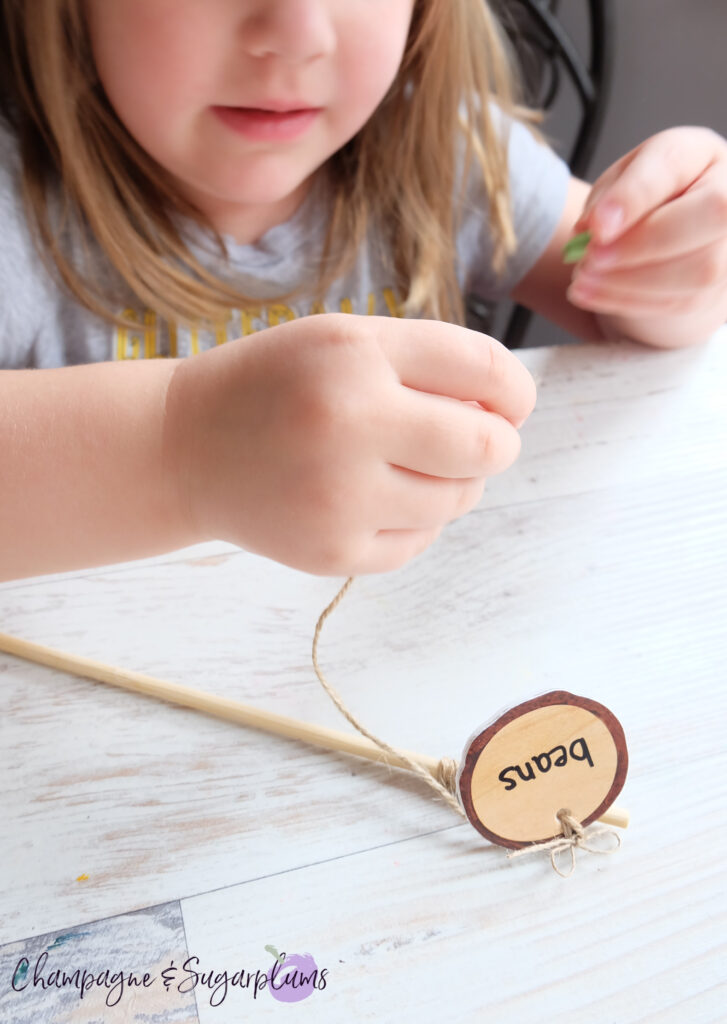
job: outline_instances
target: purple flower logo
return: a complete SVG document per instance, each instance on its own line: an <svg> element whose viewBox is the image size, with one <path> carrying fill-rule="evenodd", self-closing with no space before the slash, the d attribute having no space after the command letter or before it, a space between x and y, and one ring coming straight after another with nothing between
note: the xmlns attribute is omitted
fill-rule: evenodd
<svg viewBox="0 0 727 1024"><path fill-rule="evenodd" d="M275 962L267 973L268 989L273 997L279 1001L289 1003L301 1001L309 996L315 988L325 986L325 981L322 986L319 982L319 970L312 956L307 953L287 956L285 952L279 954L273 945L266 945L265 949L275 958Z"/></svg>

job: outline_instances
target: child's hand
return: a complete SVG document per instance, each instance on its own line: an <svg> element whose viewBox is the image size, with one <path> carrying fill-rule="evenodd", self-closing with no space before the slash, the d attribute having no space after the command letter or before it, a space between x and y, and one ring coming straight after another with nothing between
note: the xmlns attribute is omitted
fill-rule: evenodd
<svg viewBox="0 0 727 1024"><path fill-rule="evenodd" d="M727 319L727 141L708 128L680 127L657 133L616 162L596 181L574 231L590 230L592 238L583 261L577 265L568 297L573 304L601 315L604 328L611 324L617 332L656 345L678 345L703 340Z"/></svg>
<svg viewBox="0 0 727 1024"><path fill-rule="evenodd" d="M223 539L285 564L317 575L351 575L396 569L432 544L445 524L472 509L481 498L486 477L506 469L521 450L517 428L534 408L535 385L522 363L500 343L480 333L439 321L324 313L293 320L180 362L169 389L165 432L178 465L181 499L199 537Z"/></svg>

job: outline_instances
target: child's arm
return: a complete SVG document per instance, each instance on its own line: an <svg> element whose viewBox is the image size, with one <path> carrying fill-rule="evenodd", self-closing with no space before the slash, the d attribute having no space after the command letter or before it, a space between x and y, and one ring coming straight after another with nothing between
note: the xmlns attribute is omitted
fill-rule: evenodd
<svg viewBox="0 0 727 1024"><path fill-rule="evenodd" d="M60 369L0 371L0 580L136 558L216 537L304 571L326 575L354 575L395 569L430 545L446 523L466 513L480 500L486 478L507 468L520 453L519 427L535 406L535 385L522 363L497 342L468 329L442 322L346 314L320 314L286 322L182 360L110 363Z"/></svg>
<svg viewBox="0 0 727 1024"><path fill-rule="evenodd" d="M166 391L178 360L156 360L144 362L104 363L45 370L0 370L0 581L138 558L194 543L197 539L181 514L173 475L174 461L168 457L169 439L164 436Z"/></svg>
<svg viewBox="0 0 727 1024"><path fill-rule="evenodd" d="M561 218L547 246L536 263L510 294L511 299L542 315L575 336L587 341L602 341L604 335L593 313L571 304L566 295L573 271L573 265L563 263L562 249L573 234L573 228L579 217L590 192L590 185L576 178L571 177Z"/></svg>

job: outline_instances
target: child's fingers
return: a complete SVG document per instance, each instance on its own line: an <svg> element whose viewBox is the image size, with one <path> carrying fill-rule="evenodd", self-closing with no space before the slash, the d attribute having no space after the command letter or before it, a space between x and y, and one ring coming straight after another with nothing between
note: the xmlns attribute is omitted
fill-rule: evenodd
<svg viewBox="0 0 727 1024"><path fill-rule="evenodd" d="M576 270L573 281L592 285L599 284L615 293L619 291L659 295L672 294L687 294L721 286L727 288L727 245L722 239L690 252L670 259L627 267L618 266L612 267L599 264L597 256L588 255Z"/></svg>
<svg viewBox="0 0 727 1024"><path fill-rule="evenodd" d="M480 403L487 409L504 417L517 427L531 414L535 402L535 387L533 379L520 360L503 345L486 335L466 328L433 320L371 317L382 321L376 337L403 386L417 390Z"/></svg>
<svg viewBox="0 0 727 1024"><path fill-rule="evenodd" d="M695 313L717 306L725 307L725 287L722 282L716 287L694 290L679 291L664 289L650 291L610 285L605 277L602 281L589 281L583 278L573 282L567 292L567 298L574 305L592 312L613 314L619 316L630 317L662 315L666 314L675 315Z"/></svg>
<svg viewBox="0 0 727 1024"><path fill-rule="evenodd" d="M469 511L480 501L485 485L485 478L479 477L467 479L437 479L392 466L383 467L387 472L381 487L377 488L376 517L380 529L433 529L453 520Z"/></svg>
<svg viewBox="0 0 727 1024"><path fill-rule="evenodd" d="M674 315L688 311L681 308L680 297L660 295L645 295L644 293L630 292L624 289L615 290L586 284L575 285L575 283L567 290L567 298L574 305L589 312L625 317L645 317L669 314Z"/></svg>
<svg viewBox="0 0 727 1024"><path fill-rule="evenodd" d="M727 165L720 164L706 173L700 181L681 196L650 214L615 242L605 247L590 243L582 266L606 269L631 267L670 260L688 252L698 250L714 242L727 239Z"/></svg>
<svg viewBox="0 0 727 1024"><path fill-rule="evenodd" d="M689 296L646 296L639 294L620 293L616 295L605 291L601 294L597 290L584 295L577 291L568 291L568 299L574 305L589 312L625 318L643 318L700 314L710 309L724 308L724 297L719 295L702 296L697 300Z"/></svg>
<svg viewBox="0 0 727 1024"><path fill-rule="evenodd" d="M433 477L444 478L463 478L492 476L503 471L513 463L519 454L521 445L519 433L509 421L500 415L488 412L478 406L439 396L426 395L416 391L405 389L386 417L386 430L379 449L389 464Z"/></svg>
<svg viewBox="0 0 727 1024"><path fill-rule="evenodd" d="M357 563L346 570L346 575L360 576L365 574L389 572L399 568L424 551L434 543L442 532L443 525L426 530L381 530L368 542Z"/></svg>
<svg viewBox="0 0 727 1024"><path fill-rule="evenodd" d="M726 144L718 134L710 129L698 127L681 127L660 132L643 142L630 160L622 165L614 180L591 197L587 203L588 213L578 224L585 220L597 243L606 244L627 231L651 212L681 194L701 176L714 161L725 158Z"/></svg>
<svg viewBox="0 0 727 1024"><path fill-rule="evenodd" d="M638 146L625 154L601 174L592 185L591 189L581 214L574 226L574 231L579 232L585 230L589 227L589 220L591 212L600 198L605 192L618 178L625 168L634 158L640 147Z"/></svg>

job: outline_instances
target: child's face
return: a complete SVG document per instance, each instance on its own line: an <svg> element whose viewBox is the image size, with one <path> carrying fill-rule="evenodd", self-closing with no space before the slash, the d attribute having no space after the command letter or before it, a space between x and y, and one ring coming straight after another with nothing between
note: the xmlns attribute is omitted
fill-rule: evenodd
<svg viewBox="0 0 727 1024"><path fill-rule="evenodd" d="M407 39L414 0L85 0L91 41L98 73L117 115L142 147L178 180L186 194L225 231L225 215L263 206L270 213L290 213L290 198L304 191L310 175L362 127L386 94L398 70ZM293 101L294 106L323 108L302 134L287 140L256 140L234 128L219 108L264 107L278 100Z"/></svg>

